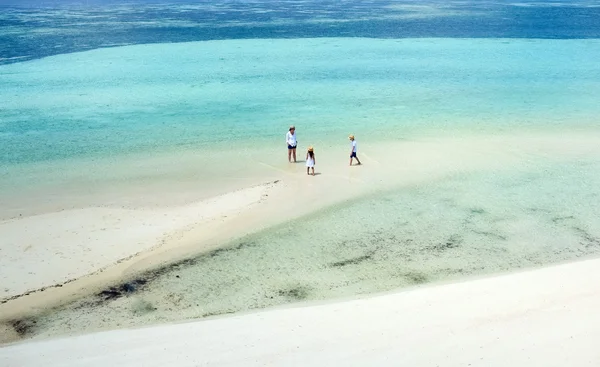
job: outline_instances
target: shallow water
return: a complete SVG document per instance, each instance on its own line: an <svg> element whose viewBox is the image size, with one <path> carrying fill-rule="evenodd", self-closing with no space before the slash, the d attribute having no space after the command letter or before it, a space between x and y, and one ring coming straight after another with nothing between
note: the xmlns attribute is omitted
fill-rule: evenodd
<svg viewBox="0 0 600 367"><path fill-rule="evenodd" d="M598 126L600 85L599 1L571 2L424 2L415 8L413 1L285 2L274 7L266 2L217 2L107 7L61 7L50 9L1 8L0 21L0 205L11 200L9 217L37 212L40 203L58 201L44 210L61 210L70 205L124 205L138 191L148 190L133 206L160 192L168 203L178 196L162 187L212 192L213 181L226 190L237 185L222 183L241 179L245 184L269 172L257 170L253 177L244 158L277 151L289 124L297 124L300 144L332 147L345 144L348 132L374 147L379 142L478 132L567 131ZM598 254L600 247L598 160L537 161L510 171L473 173L357 199L231 243L222 249L147 274L44 315L15 322L15 328L25 336L58 334L208 316L306 300L320 300L391 290L411 285L546 264Z"/></svg>
<svg viewBox="0 0 600 367"><path fill-rule="evenodd" d="M48 335L203 317L300 301L329 299L392 290L418 284L531 267L600 254L600 219L596 214L600 209L600 164L597 160L556 163L548 162L511 171L465 174L425 185L383 193L340 205L315 214L239 240L221 249L140 276L114 288L28 321L27 335Z"/></svg>
<svg viewBox="0 0 600 367"><path fill-rule="evenodd" d="M327 39L273 40L237 40L158 45L141 45L98 50L58 56L24 63L0 66L3 104L0 114L0 161L4 166L60 159L116 157L122 154L192 149L203 150L258 144L280 144L289 124L297 124L300 143L307 144L346 136L351 131L368 139L390 138L391 133L400 131L404 134L425 129L505 129L511 127L564 127L595 124L600 111L596 98L600 93L600 42L596 40L409 39L391 40L332 38Z"/></svg>
<svg viewBox="0 0 600 367"><path fill-rule="evenodd" d="M272 152L281 147L288 125L297 124L300 147L345 147L347 134L355 133L363 144L410 139L426 135L443 136L477 132L570 130L598 126L600 85L600 42L595 40L420 39L370 39L332 38L284 40L237 40L129 46L62 55L27 62L0 66L2 105L0 112L0 202L6 210L2 218L90 205L141 206L165 195L161 202L202 199L193 189L219 194L226 192L212 189L214 181L225 190L242 188L238 183L260 184L261 167L250 169L262 152ZM222 162L239 162L231 166Z"/></svg>

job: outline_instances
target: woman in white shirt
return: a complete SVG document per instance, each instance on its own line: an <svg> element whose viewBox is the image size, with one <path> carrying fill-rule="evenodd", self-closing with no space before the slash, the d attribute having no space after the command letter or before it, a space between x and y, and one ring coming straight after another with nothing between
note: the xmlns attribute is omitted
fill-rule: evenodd
<svg viewBox="0 0 600 367"><path fill-rule="evenodd" d="M292 155L293 157L293 161L296 162L296 153L297 141L295 131L295 126L291 125L293 126L290 126L289 130L286 135L286 141L288 148L288 160L291 164L292 160Z"/></svg>

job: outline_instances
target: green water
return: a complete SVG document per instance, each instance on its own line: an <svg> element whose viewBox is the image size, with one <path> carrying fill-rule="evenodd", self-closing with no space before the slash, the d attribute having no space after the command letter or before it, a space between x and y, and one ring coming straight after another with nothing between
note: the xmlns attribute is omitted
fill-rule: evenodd
<svg viewBox="0 0 600 367"><path fill-rule="evenodd" d="M600 108L596 98L600 93L600 43L596 40L460 39L398 39L324 38L283 40L236 40L128 46L59 55L39 60L0 66L2 107L0 111L0 162L4 168L27 163L83 157L87 159L116 158L123 154L165 151L204 150L256 144L280 144L289 124L297 124L300 142L321 142L347 135L349 130L368 139L387 139L399 133L406 134L425 130L484 129L493 131L515 127L564 127L596 124Z"/></svg>
<svg viewBox="0 0 600 367"><path fill-rule="evenodd" d="M471 133L572 131L581 128L596 130L600 111L600 43L596 40L406 39L338 39L238 40L131 46L60 55L34 61L0 66L2 105L0 112L0 187L7 197L26 196L23 190L49 183L59 188L93 183L95 190L121 180L136 182L138 172L150 172L168 184L169 164L136 171L150 157L196 151L198 161L209 166L213 156L226 151L251 157L260 149L271 151L282 144L288 125L296 124L301 145L331 146L348 143L345 138L350 131L373 147L379 142L404 142L420 136L444 136ZM179 320L260 308L298 301L331 299L391 290L425 283L537 266L599 254L600 250L600 181L598 157L572 157L561 161L550 157L499 172L473 172L357 199L234 242L223 249L142 275L132 289L111 300L95 294L34 318L27 335L47 335ZM223 163L218 170L205 169L226 176L243 172ZM210 174L188 180L211 180Z"/></svg>

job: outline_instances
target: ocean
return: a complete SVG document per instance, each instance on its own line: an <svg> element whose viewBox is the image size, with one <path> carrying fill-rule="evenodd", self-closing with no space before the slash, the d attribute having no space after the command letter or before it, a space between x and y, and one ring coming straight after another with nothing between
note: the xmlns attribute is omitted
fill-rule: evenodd
<svg viewBox="0 0 600 367"><path fill-rule="evenodd" d="M125 167L123 162L200 153L215 165L223 163L222 174L250 174L246 162L228 165L223 161L232 153L251 156L279 150L288 125L298 125L300 140L320 147L346 143L347 133L355 133L366 147L415 141L422 138L538 134L598 133L600 118L600 1L423 1L238 1L110 3L106 2L6 3L0 9L0 198L12 206L5 219L27 210L17 199L37 193L41 199L57 188L114 183L134 175L135 167ZM576 149L564 146L564 153L527 155L524 164L503 167L500 171L461 172L425 183L382 190L223 245L232 250L200 255L170 269L149 273L142 293L98 304L86 298L37 318L37 334L122 326L210 316L303 301L315 301L389 291L415 285L543 265L600 254L599 155L569 154ZM514 155L524 155L516 146Z"/></svg>
<svg viewBox="0 0 600 367"><path fill-rule="evenodd" d="M376 129L468 124L474 126L595 124L598 108L596 103L600 28L600 2L417 2L371 1L318 2L308 1L225 1L156 3L64 2L50 3L20 2L18 8L7 2L0 14L0 83L2 89L0 162L5 165L87 156L100 157L119 151L152 151L246 139L274 139L290 123L303 122L307 131L338 133L336 126L354 124L361 133Z"/></svg>
<svg viewBox="0 0 600 367"><path fill-rule="evenodd" d="M1 5L0 63L18 62L54 55L122 45L234 39L276 39L336 37L401 38L509 38L542 39L587 39L600 37L600 7L597 0L551 1L352 1L168 1L47 0L2 0Z"/></svg>

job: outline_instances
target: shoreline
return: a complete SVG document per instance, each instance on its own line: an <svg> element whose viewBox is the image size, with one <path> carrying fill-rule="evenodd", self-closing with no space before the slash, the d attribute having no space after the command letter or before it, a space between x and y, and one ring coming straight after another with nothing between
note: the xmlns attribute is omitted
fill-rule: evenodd
<svg viewBox="0 0 600 367"><path fill-rule="evenodd" d="M143 248L95 270L90 275L90 267L74 280L63 286L17 298L0 305L1 322L17 319L25 315L38 313L82 296L96 292L103 287L151 269L227 245L234 239L292 220L344 201L378 192L430 182L451 175L480 170L501 169L525 164L531 159L535 160L557 155L559 159L569 159L600 153L597 147L598 136L594 135L542 135L511 137L502 136L467 138L426 139L376 147L366 145L368 164L362 167L349 168L339 164L330 156L319 161L324 173L320 176L307 178L303 176L304 164L284 165L276 181L258 186L250 201L258 204L246 206L230 205L229 212L217 203L213 213L199 222L197 211L209 202L229 197L231 202L249 195L244 193L251 187L183 207L194 213L186 215L179 213L185 223L179 227L167 229L164 243ZM394 156L400 156L410 160L397 172L390 172L389 167L395 163ZM306 203L305 207L296 207L291 213L285 205L291 201ZM67 260L80 263L82 254ZM32 260L32 254L21 253L22 258ZM77 241L71 240L69 246L77 246ZM13 233L22 234L22 230L16 228ZM182 207L169 210L181 212ZM571 138L571 144L565 144Z"/></svg>
<svg viewBox="0 0 600 367"><path fill-rule="evenodd" d="M329 306L392 296L405 293L409 293L474 282L485 281L491 279L517 276L563 266L570 266L591 261L600 261L600 254L596 254L574 259L559 261L555 263L539 265L526 268L519 268L490 273L464 275L420 284L415 284L394 289L363 294L341 296L328 299L300 301L289 303L284 303L266 307L213 315L198 318L169 321L114 328L109 327L54 335L34 336L30 338L19 336L10 324L0 322L0 349L26 344L39 343L83 337L90 335L122 331L141 330L185 324L195 323L250 316L265 313L307 308ZM78 295L70 298L76 299L82 295ZM28 321L27 316L21 320ZM94 273L89 275L98 275Z"/></svg>
<svg viewBox="0 0 600 367"><path fill-rule="evenodd" d="M137 361L172 361L212 365L278 365L295 360L335 355L352 364L389 360L426 363L443 362L452 365L469 363L484 366L523 362L551 365L594 365L600 358L593 342L598 335L600 318L592 318L581 310L595 310L600 304L600 294L595 284L600 280L599 259L589 259L570 263L446 284L439 284L351 300L336 300L320 304L292 305L232 316L101 332L50 339L20 342L0 347L0 358L9 366L38 365L42 358L59 364L64 362L63 348L70 347L69 361L75 365L95 359L95 365L126 365L133 359ZM318 359L326 366L328 361Z"/></svg>

